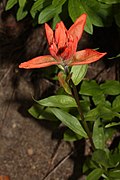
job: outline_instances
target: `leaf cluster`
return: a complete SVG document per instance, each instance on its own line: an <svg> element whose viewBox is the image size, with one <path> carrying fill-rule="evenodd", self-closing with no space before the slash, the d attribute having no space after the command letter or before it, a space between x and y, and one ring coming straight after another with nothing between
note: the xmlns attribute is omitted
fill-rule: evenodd
<svg viewBox="0 0 120 180"><path fill-rule="evenodd" d="M85 119L88 123L92 133L92 138L96 149L91 157L87 157L83 169L84 173L88 175L86 180L99 179L101 176L104 179L108 179L116 178L120 177L120 144L117 148L110 151L107 142L112 139L113 134L117 133L118 129L120 125L120 82L112 80L109 80L103 83L99 84L94 80L83 80L79 89L80 101L81 106ZM58 93L58 95L51 96L47 98L38 101L29 109L29 113L34 117L40 120L48 120L57 122L61 122L63 124L67 127L64 132L63 137L64 141L76 141L82 138L87 138L87 135L81 124L81 119L79 114L77 110L77 104L72 96L62 92L62 94ZM74 77L73 80L77 80Z"/></svg>
<svg viewBox="0 0 120 180"><path fill-rule="evenodd" d="M24 18L28 15L30 15L33 20L34 24L39 23L37 24L42 24L49 21L50 20L52 20L52 27L55 28L56 23L60 21L61 20L66 21L70 19L74 22L81 14L85 13L88 15L86 24L85 29L88 33L93 34L93 25L100 27L110 26L112 23L114 19L119 28L120 26L120 10L119 12L120 6L120 0L88 0L90 1L82 0L8 0L6 6L6 10L9 10L15 6L16 6L17 10L17 12L16 17L18 21L23 19Z"/></svg>

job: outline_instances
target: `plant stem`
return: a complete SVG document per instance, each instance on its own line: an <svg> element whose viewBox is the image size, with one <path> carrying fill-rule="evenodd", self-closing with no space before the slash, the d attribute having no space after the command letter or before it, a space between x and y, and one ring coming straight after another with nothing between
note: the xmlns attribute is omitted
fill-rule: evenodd
<svg viewBox="0 0 120 180"><path fill-rule="evenodd" d="M95 151L95 147L93 142L91 133L87 123L84 118L84 117L81 107L79 99L79 97L77 89L71 78L70 77L69 84L69 85L72 90L72 94L75 100L78 107L78 111L80 115L81 119L81 123L83 127L87 134L91 144L92 150Z"/></svg>

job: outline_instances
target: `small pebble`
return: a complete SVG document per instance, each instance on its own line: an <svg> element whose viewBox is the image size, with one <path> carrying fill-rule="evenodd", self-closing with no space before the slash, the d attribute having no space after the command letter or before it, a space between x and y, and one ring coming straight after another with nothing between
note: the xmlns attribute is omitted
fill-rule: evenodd
<svg viewBox="0 0 120 180"><path fill-rule="evenodd" d="M30 147L27 151L27 152L29 156L33 155L33 149L31 148Z"/></svg>
<svg viewBox="0 0 120 180"><path fill-rule="evenodd" d="M14 128L16 128L16 124L15 123L11 126Z"/></svg>
<svg viewBox="0 0 120 180"><path fill-rule="evenodd" d="M34 170L35 168L36 170L36 166L34 164L31 168Z"/></svg>

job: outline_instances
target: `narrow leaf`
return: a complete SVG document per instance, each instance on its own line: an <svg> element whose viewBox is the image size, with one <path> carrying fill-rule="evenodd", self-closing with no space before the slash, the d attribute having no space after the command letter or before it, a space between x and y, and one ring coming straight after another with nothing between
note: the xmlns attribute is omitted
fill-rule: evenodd
<svg viewBox="0 0 120 180"><path fill-rule="evenodd" d="M83 137L87 138L87 135L80 123L77 118L62 110L57 108L51 108L51 112L64 124L68 127L74 132Z"/></svg>
<svg viewBox="0 0 120 180"><path fill-rule="evenodd" d="M60 14L62 10L62 6L65 2L67 0L60 0L62 1L58 0L60 1L54 1L53 0L52 5L48 6L42 10L43 11L39 14L38 21L39 24L42 24L46 22L55 17L55 16Z"/></svg>
<svg viewBox="0 0 120 180"><path fill-rule="evenodd" d="M44 8L44 3L48 1L42 0L38 0L36 1L35 1L30 11L31 14L33 18L34 18L37 12L41 10L42 10L43 6Z"/></svg>
<svg viewBox="0 0 120 180"><path fill-rule="evenodd" d="M5 8L7 10L11 9L16 3L17 5L17 0L8 0Z"/></svg>
<svg viewBox="0 0 120 180"><path fill-rule="evenodd" d="M19 5L20 7L24 7L27 0L19 0Z"/></svg>
<svg viewBox="0 0 120 180"><path fill-rule="evenodd" d="M42 10L42 13L41 11L38 17L38 23L41 24L42 24L48 21L53 18L56 14L58 14L62 11L61 7L55 7L52 5L49 6Z"/></svg>
<svg viewBox="0 0 120 180"><path fill-rule="evenodd" d="M19 7L18 11L17 12L17 20L19 21L26 17L26 16L28 13L28 11L24 10L24 7Z"/></svg>
<svg viewBox="0 0 120 180"><path fill-rule="evenodd" d="M104 127L107 128L115 126L119 126L120 124L120 122L112 122L108 124Z"/></svg>
<svg viewBox="0 0 120 180"><path fill-rule="evenodd" d="M51 112L49 108L44 108L41 106L37 104L35 104L30 108L29 108L28 112L35 118L41 120L45 119L44 120L54 121L58 121L57 117L52 113Z"/></svg>
<svg viewBox="0 0 120 180"><path fill-rule="evenodd" d="M59 107L63 108L64 106L64 108L71 107L77 107L76 103L74 99L74 98L71 97L66 95L54 95L56 96L51 96L47 98L37 101L36 102L41 105L43 106L54 107Z"/></svg>

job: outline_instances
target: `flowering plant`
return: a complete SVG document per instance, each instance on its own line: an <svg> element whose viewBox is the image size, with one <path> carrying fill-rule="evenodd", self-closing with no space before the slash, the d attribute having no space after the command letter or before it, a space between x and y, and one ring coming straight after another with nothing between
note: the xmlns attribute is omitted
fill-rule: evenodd
<svg viewBox="0 0 120 180"><path fill-rule="evenodd" d="M91 145L91 152L93 152L90 159L87 160L84 165L83 172L88 175L87 178L89 180L98 179L102 176L105 180L113 177L117 178L119 176L120 172L119 168L120 164L120 160L116 159L118 155L120 158L120 146L116 151L112 152L108 149L106 142L110 136L108 131L106 129L118 125L118 120L120 117L119 111L120 93L120 83L116 81L112 82L108 81L100 85L99 85L94 81L83 80L87 70L87 64L94 62L98 60L103 57L107 53L101 53L91 49L87 49L76 52L78 42L82 35L86 20L86 14L82 14L68 30L67 30L62 21L57 24L56 28L54 33L47 23L45 26L46 34L49 46L50 55L40 56L26 62L21 63L19 67L28 69L35 68L40 68L47 67L52 65L56 65L60 68L60 72L58 74L58 79L64 90L62 94L55 95L38 101L29 110L30 114L39 119L47 119L57 121L61 121L68 129L64 133L63 138L68 141L73 141L78 140L83 138L87 139L88 138ZM111 95L116 96L112 102L110 102L106 99L107 95ZM82 79L81 87L79 91L76 86L81 82ZM110 134L113 134L113 128L110 132ZM115 89L112 88L113 84L114 84ZM90 95L92 98L92 103L91 100ZM105 135L108 134L108 137ZM89 164L87 163L89 160Z"/></svg>
<svg viewBox="0 0 120 180"><path fill-rule="evenodd" d="M31 68L40 68L49 66L54 65L60 65L65 69L66 66L79 65L84 64L88 64L90 63L98 60L106 54L107 53L100 53L96 51L91 49L87 49L76 52L78 42L80 39L82 35L84 28L84 27L86 20L86 14L82 14L69 29L69 30L66 29L62 21L56 25L55 34L53 31L49 26L50 25L46 24L45 25L46 34L49 46L49 50L51 55L43 56L38 57L31 60L27 62L22 63L19 67L22 68L30 69Z"/></svg>

